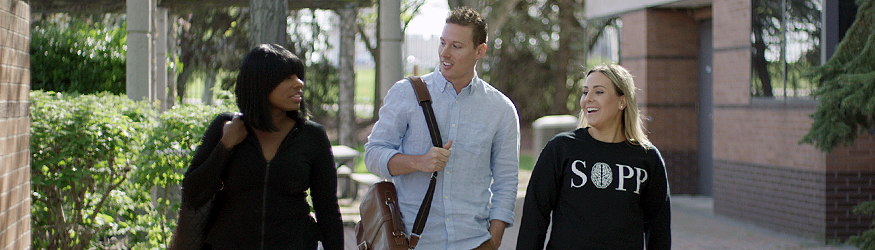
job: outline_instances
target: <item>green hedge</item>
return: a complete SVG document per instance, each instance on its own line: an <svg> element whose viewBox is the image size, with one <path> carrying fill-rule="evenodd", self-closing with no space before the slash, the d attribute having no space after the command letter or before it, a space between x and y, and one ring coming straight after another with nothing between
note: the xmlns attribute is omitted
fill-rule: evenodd
<svg viewBox="0 0 875 250"><path fill-rule="evenodd" d="M127 34L124 18L115 18L111 15L91 18L71 17L64 15L52 15L33 19L30 50L31 60L31 84L32 89L73 93L93 94L106 91L118 94L125 94L126 80L126 38Z"/></svg>
<svg viewBox="0 0 875 250"><path fill-rule="evenodd" d="M179 200L165 198L171 197L181 179L194 148L198 145L203 132L216 113L235 110L233 106L180 105L159 115L155 105L145 102L135 102L123 96L106 93L91 95L73 95L50 92L31 91L32 211L33 249L103 249L107 248L138 249L165 249L174 225Z"/></svg>

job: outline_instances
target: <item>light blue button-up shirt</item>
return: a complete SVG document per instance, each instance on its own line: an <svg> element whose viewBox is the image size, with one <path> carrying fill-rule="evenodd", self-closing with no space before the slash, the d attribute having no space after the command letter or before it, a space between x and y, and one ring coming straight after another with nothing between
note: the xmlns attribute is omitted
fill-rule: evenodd
<svg viewBox="0 0 875 250"><path fill-rule="evenodd" d="M434 72L423 76L432 97L432 104L443 142L453 141L450 157L446 167L438 176L433 202L427 222L417 249L473 249L492 237L489 233L489 221L494 220L506 221L509 227L514 224L514 209L517 191L519 160L519 118L514 104L502 93L475 75L471 82L457 94L452 84L443 77L438 69ZM428 152L432 145L422 109L419 105L410 82L405 79L395 83L389 91L379 112L379 120L374 126L365 146L365 162L368 170L384 178L392 179L396 187L406 232L409 234L428 186L431 174L419 171L394 177L388 171L388 160L396 154L422 155Z"/></svg>

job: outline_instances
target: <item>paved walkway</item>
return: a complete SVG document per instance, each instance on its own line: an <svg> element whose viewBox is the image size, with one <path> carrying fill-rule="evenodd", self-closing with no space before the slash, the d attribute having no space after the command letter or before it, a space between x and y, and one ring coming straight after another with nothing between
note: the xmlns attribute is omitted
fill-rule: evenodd
<svg viewBox="0 0 875 250"><path fill-rule="evenodd" d="M713 209L713 202L710 197L682 196L672 196L672 233L673 249L692 250L750 250L773 249L789 250L793 249L804 250L849 250L857 248L845 245L825 245L813 239L807 239L774 231L714 214ZM352 221L356 220L358 203L353 207L342 208L342 213L345 213L344 219L349 222L345 228L346 249L355 249L355 235L353 230ZM520 219L523 205L523 199L530 172L521 170L520 177L520 189L515 210L517 223ZM515 249L518 227L510 227L505 233L500 249L505 250Z"/></svg>

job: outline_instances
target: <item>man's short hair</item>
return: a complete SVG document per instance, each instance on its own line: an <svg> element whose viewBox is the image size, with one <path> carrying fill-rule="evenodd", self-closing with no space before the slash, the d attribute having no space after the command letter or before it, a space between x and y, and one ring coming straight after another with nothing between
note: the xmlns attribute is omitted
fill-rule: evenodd
<svg viewBox="0 0 875 250"><path fill-rule="evenodd" d="M484 19L479 13L468 7L462 6L463 7L458 7L452 10L450 14L446 19L446 23L450 23L465 26L469 26L473 28L473 40L476 45L486 43L487 35L487 25Z"/></svg>

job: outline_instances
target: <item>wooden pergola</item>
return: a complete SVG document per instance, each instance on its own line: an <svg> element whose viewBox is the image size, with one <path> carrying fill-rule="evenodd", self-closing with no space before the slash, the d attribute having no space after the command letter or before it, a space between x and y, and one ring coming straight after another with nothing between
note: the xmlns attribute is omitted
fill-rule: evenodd
<svg viewBox="0 0 875 250"><path fill-rule="evenodd" d="M118 13L125 12L126 4L126 0L30 0L31 11L35 13ZM250 3L250 0L156 0L157 6L167 8L174 12L185 12L193 8L247 7ZM369 6L374 4L375 0L288 0L289 9L340 9L345 8L350 4L354 4L358 6Z"/></svg>

